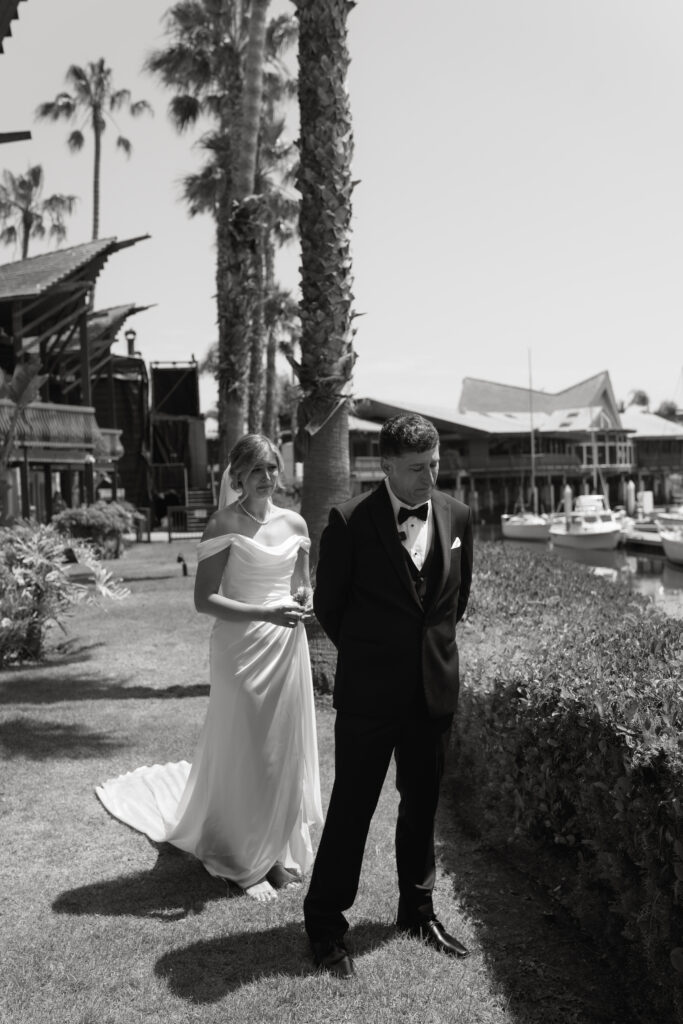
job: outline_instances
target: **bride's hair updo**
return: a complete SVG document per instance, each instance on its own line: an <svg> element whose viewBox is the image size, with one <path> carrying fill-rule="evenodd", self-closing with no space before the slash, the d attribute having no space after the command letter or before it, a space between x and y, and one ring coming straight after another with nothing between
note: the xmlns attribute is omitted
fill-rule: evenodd
<svg viewBox="0 0 683 1024"><path fill-rule="evenodd" d="M275 459L280 475L284 470L284 464L279 450L269 438L261 434L247 434L238 441L231 450L229 457L229 472L231 485L235 491L243 490L242 482L249 474L257 463L261 461L268 461L271 457Z"/></svg>

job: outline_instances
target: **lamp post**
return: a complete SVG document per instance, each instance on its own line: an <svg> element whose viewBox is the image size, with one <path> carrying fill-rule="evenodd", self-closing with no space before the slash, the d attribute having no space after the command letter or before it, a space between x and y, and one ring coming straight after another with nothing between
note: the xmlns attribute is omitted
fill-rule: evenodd
<svg viewBox="0 0 683 1024"><path fill-rule="evenodd" d="M130 356L134 355L134 346L137 336L137 332L132 328L128 328L124 333L124 337L127 343L128 349L128 355Z"/></svg>

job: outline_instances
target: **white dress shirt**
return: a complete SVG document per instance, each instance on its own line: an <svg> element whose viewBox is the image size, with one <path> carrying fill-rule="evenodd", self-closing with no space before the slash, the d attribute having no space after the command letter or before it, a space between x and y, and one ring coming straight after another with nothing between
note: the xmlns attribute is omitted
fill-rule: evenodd
<svg viewBox="0 0 683 1024"><path fill-rule="evenodd" d="M416 508L421 506L408 506L397 497L392 490L387 478L385 478L386 487L392 505L397 531L405 536L401 537L401 544L408 552L417 568L422 569L430 545L433 528L433 516L431 499L427 502L428 508L428 513L426 521L414 516L407 519L399 526L398 521L398 512L401 507Z"/></svg>

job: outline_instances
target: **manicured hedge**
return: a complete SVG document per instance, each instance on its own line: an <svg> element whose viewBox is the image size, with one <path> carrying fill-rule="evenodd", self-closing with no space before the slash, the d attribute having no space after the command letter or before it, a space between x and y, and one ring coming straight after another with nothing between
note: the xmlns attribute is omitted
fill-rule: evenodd
<svg viewBox="0 0 683 1024"><path fill-rule="evenodd" d="M479 544L468 621L459 631L467 677L456 722L457 772L454 791L461 811L489 842L535 855L551 852L556 894L593 936L632 962L631 980L648 982L661 1019L683 1020L683 622L661 615L644 599L631 593L627 584L597 577L582 566L493 542Z"/></svg>

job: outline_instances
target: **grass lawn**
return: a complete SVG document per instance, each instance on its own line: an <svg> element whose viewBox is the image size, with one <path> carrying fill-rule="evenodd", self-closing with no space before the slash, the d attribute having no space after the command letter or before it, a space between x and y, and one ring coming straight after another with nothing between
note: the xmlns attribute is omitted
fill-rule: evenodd
<svg viewBox="0 0 683 1024"><path fill-rule="evenodd" d="M442 921L473 950L469 959L457 963L395 933L392 925L397 899L393 850L396 797L389 778L369 837L359 898L351 913L350 945L356 956L358 978L347 984L314 973L302 924L302 892L285 893L270 907L229 892L191 859L161 848L109 817L93 794L96 783L145 763L190 759L207 705L209 620L193 612L194 542L136 545L111 567L129 581L131 595L122 603L81 608L69 622L68 641L55 629L47 663L0 673L0 727L2 840L0 922L0 1021L15 1024L134 1024L203 1022L391 1024L395 1022L474 1024L624 1024L631 1019L619 1002L619 979L531 879L479 845L460 829L444 799L437 834L440 858L437 903ZM328 697L318 699L318 724L324 804L332 782L333 714ZM184 578L177 554L183 553L190 573ZM461 636L466 662L469 639L466 625Z"/></svg>

